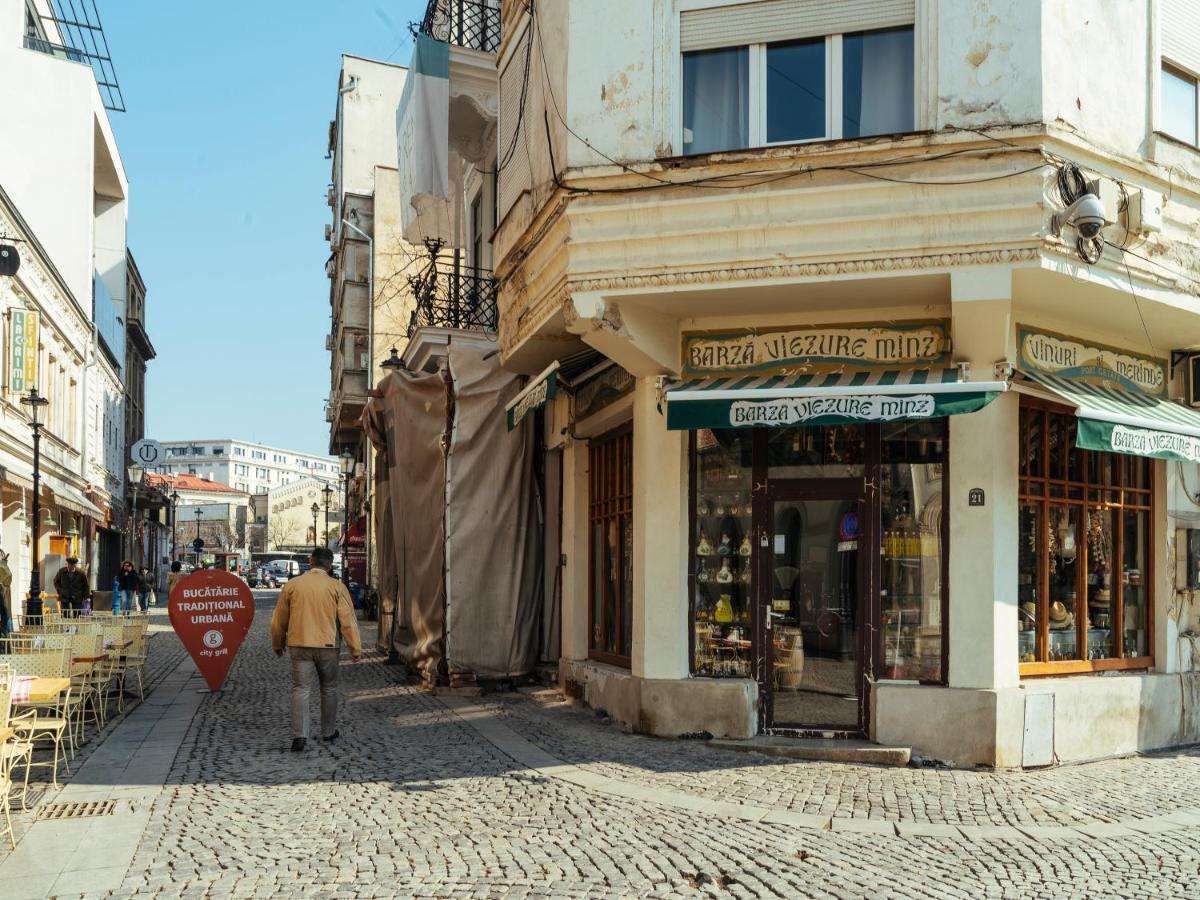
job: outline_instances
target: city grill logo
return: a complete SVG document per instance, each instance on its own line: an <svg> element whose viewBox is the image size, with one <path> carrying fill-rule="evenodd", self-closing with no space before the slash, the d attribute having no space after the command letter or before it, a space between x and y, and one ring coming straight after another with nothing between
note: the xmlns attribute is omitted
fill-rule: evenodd
<svg viewBox="0 0 1200 900"><path fill-rule="evenodd" d="M1102 380L1118 384L1128 389L1148 394L1162 394L1166 386L1166 371L1163 363L1153 359L1136 356L1113 348L1086 344L1061 336L1021 330L1021 353L1023 366L1028 369L1069 378Z"/></svg>
<svg viewBox="0 0 1200 900"><path fill-rule="evenodd" d="M935 414L935 402L932 395L925 394L902 397L875 395L836 397L819 397L751 402L743 401L734 402L730 408L730 426L737 427L768 425L793 425L828 417L835 417L848 420L887 421L903 419L929 418Z"/></svg>
<svg viewBox="0 0 1200 900"><path fill-rule="evenodd" d="M889 327L839 327L770 331L750 334L712 337L701 334L685 335L685 356L691 374L708 374L726 371L764 370L799 366L830 367L849 363L860 366L928 365L946 361L948 343L945 326L941 323L924 323L912 325Z"/></svg>
<svg viewBox="0 0 1200 900"><path fill-rule="evenodd" d="M1194 437L1163 432L1129 428L1119 425L1113 428L1111 438L1111 447L1115 452L1147 456L1168 453L1195 462L1200 462L1200 440Z"/></svg>

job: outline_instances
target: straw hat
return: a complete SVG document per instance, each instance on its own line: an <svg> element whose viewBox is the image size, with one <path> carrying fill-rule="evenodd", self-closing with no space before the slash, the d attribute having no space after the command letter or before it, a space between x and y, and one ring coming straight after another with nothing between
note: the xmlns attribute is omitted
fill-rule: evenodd
<svg viewBox="0 0 1200 900"><path fill-rule="evenodd" d="M1049 616L1050 620L1057 623L1061 623L1067 621L1069 615L1064 604L1060 601L1055 601L1050 605Z"/></svg>

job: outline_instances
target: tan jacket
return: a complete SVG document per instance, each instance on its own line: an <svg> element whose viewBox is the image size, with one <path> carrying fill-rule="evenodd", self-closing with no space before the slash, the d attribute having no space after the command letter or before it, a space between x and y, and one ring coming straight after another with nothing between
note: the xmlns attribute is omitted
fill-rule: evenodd
<svg viewBox="0 0 1200 900"><path fill-rule="evenodd" d="M336 629L340 626L341 633L353 657L361 656L361 641L350 594L344 585L321 569L313 569L303 575L289 580L281 590L272 621L272 646L275 651L282 651L285 647L330 648L335 646Z"/></svg>

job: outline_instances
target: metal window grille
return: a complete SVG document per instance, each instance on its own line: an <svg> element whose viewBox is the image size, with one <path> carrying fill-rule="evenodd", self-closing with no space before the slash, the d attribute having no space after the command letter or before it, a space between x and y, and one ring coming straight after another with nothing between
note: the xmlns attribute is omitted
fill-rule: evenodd
<svg viewBox="0 0 1200 900"><path fill-rule="evenodd" d="M419 32L437 40L476 50L493 53L498 50L500 42L500 6L476 0L430 0L424 17L419 27Z"/></svg>

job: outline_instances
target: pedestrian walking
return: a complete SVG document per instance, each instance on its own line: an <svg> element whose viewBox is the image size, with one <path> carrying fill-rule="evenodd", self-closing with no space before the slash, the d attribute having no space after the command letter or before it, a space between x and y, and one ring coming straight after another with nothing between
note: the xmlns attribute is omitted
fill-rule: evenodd
<svg viewBox="0 0 1200 900"><path fill-rule="evenodd" d="M91 588L86 574L78 568L78 557L71 556L66 559L66 565L54 576L54 586L57 593L62 614L66 616L78 616L83 610L86 602L91 596Z"/></svg>
<svg viewBox="0 0 1200 900"><path fill-rule="evenodd" d="M117 593L114 597L113 610L114 614L129 614L135 610L140 583L140 579L131 561L125 559L116 577Z"/></svg>
<svg viewBox="0 0 1200 900"><path fill-rule="evenodd" d="M140 608L142 612L148 612L149 606L153 603L156 586L154 575L148 567L143 565L140 569L139 576L138 598Z"/></svg>
<svg viewBox="0 0 1200 900"><path fill-rule="evenodd" d="M319 681L321 705L321 736L331 742L339 737L336 721L339 666L338 630L349 648L353 662L361 660L361 641L350 595L343 584L331 576L334 555L328 548L320 547L311 552L309 572L289 580L281 590L272 620L272 645L277 656L282 656L286 647L289 652L292 677L291 704L292 752L305 750L309 729L309 709L314 677Z"/></svg>

